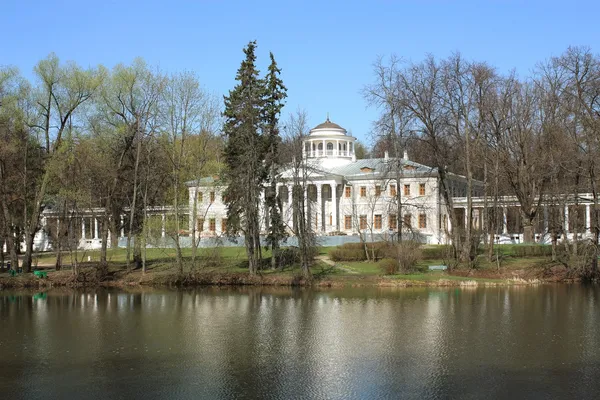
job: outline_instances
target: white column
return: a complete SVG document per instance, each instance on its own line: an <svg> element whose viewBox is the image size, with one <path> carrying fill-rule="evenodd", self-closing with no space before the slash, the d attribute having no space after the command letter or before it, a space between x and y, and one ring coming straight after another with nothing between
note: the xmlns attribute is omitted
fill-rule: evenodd
<svg viewBox="0 0 600 400"><path fill-rule="evenodd" d="M312 226L311 223L311 217L309 211L312 209L309 205L309 198L308 193L309 189L309 185L308 184L303 188L304 202L304 208L305 222L306 226Z"/></svg>
<svg viewBox="0 0 600 400"><path fill-rule="evenodd" d="M124 225L124 217L122 216L120 217L121 231L121 237L125 237L125 235L124 230L125 232Z"/></svg>
<svg viewBox="0 0 600 400"><path fill-rule="evenodd" d="M85 217L82 217L82 225L81 230L82 228L82 233L81 235L83 239L86 239L85 224Z"/></svg>
<svg viewBox="0 0 600 400"><path fill-rule="evenodd" d="M287 219L289 226L293 228L294 224L293 215L293 185L287 185L288 196L287 215Z"/></svg>
<svg viewBox="0 0 600 400"><path fill-rule="evenodd" d="M544 232L548 232L549 226L549 216L548 207L546 206L545 205L543 210L544 226Z"/></svg>
<svg viewBox="0 0 600 400"><path fill-rule="evenodd" d="M321 151L323 152L322 155L323 156L327 155L326 154L326 142L324 138L322 141L323 150Z"/></svg>
<svg viewBox="0 0 600 400"><path fill-rule="evenodd" d="M466 207L464 207L464 229L466 230L468 226L468 208Z"/></svg>
<svg viewBox="0 0 600 400"><path fill-rule="evenodd" d="M338 156L340 155L339 144L339 139L337 140L336 141L335 155Z"/></svg>
<svg viewBox="0 0 600 400"><path fill-rule="evenodd" d="M161 228L161 237L164 238L165 238L166 234L166 215L163 213L161 217L162 221Z"/></svg>
<svg viewBox="0 0 600 400"><path fill-rule="evenodd" d="M337 231L339 231L338 226L338 220L337 216L338 212L337 205L337 184L334 180L331 184L332 190L332 230Z"/></svg>
<svg viewBox="0 0 600 400"><path fill-rule="evenodd" d="M99 238L99 234L98 219L96 218L94 218L94 239L98 239Z"/></svg>
<svg viewBox="0 0 600 400"><path fill-rule="evenodd" d="M569 212L568 205L565 205L564 212L564 229L565 233L568 233L569 231Z"/></svg>
<svg viewBox="0 0 600 400"><path fill-rule="evenodd" d="M587 204L585 205L586 209L586 220L585 225L586 229L586 233L591 233L591 209L590 204Z"/></svg>
<svg viewBox="0 0 600 400"><path fill-rule="evenodd" d="M503 207L503 234L507 234L508 233L508 229L507 212L507 207Z"/></svg>
<svg viewBox="0 0 600 400"><path fill-rule="evenodd" d="M316 231L322 231L323 229L323 221L322 217L323 211L322 185L323 184L318 184L317 186L316 184L317 190L317 198L316 202L317 214L316 212L317 218L315 219L316 223Z"/></svg>
<svg viewBox="0 0 600 400"><path fill-rule="evenodd" d="M259 219L260 223L259 224L261 231L268 229L267 222L267 214L265 205L265 193L264 189L260 191L259 210Z"/></svg>

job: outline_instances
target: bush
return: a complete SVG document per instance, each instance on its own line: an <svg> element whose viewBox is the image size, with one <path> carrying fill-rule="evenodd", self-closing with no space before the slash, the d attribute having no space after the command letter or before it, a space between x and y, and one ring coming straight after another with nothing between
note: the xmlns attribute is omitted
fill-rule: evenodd
<svg viewBox="0 0 600 400"><path fill-rule="evenodd" d="M340 261L362 261L366 260L365 252L363 247L358 249L354 248L347 248L342 246L332 250L329 255L332 260L337 262Z"/></svg>
<svg viewBox="0 0 600 400"><path fill-rule="evenodd" d="M398 261L394 259L390 258L384 258L379 262L379 266L383 274L388 275L392 275L398 272Z"/></svg>
<svg viewBox="0 0 600 400"><path fill-rule="evenodd" d="M298 247L288 247L280 250L279 257L279 263L280 267L287 267L292 266L300 262L300 251Z"/></svg>
<svg viewBox="0 0 600 400"><path fill-rule="evenodd" d="M532 244L520 244L512 245L508 245L495 245L495 249L494 253L497 251L500 255L516 257L533 257L552 256L552 245Z"/></svg>
<svg viewBox="0 0 600 400"><path fill-rule="evenodd" d="M422 248L421 250L423 259L432 260L442 260L451 257L452 253L452 245L435 245L437 246Z"/></svg>
<svg viewBox="0 0 600 400"><path fill-rule="evenodd" d="M365 245L362 243L347 243L334 249L328 254L333 261L364 261L368 258L365 253ZM393 259L395 256L395 251L393 251L394 247L390 244L386 242L374 242L366 244L370 259L373 251L375 260L388 257Z"/></svg>
<svg viewBox="0 0 600 400"><path fill-rule="evenodd" d="M423 259L423 256L420 243L412 241L404 241L397 245L397 258L399 267L401 271L405 272L413 270L418 262Z"/></svg>

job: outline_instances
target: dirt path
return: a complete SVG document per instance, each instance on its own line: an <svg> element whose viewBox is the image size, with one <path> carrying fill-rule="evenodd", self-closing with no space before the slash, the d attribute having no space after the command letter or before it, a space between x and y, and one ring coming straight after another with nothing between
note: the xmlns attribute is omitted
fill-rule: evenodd
<svg viewBox="0 0 600 400"><path fill-rule="evenodd" d="M321 261L327 264L343 271L349 274L357 274L359 273L355 271L341 265L331 260L328 256L324 255L320 256L315 257Z"/></svg>

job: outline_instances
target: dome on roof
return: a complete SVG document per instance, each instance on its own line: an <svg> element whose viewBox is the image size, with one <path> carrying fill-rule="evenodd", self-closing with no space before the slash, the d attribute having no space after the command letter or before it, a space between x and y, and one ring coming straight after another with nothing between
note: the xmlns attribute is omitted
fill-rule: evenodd
<svg viewBox="0 0 600 400"><path fill-rule="evenodd" d="M325 131L335 131L333 132L329 132L329 134L335 134L339 135L340 134L345 135L347 131L339 125L330 121L328 116L326 120L326 121L316 126L312 129L310 130L310 134L317 133L325 134L324 130Z"/></svg>

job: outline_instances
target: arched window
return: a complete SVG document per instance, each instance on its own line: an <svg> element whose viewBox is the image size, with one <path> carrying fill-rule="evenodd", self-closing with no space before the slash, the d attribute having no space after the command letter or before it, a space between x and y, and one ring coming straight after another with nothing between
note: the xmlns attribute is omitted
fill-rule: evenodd
<svg viewBox="0 0 600 400"><path fill-rule="evenodd" d="M333 143L327 143L327 150L333 150Z"/></svg>
<svg viewBox="0 0 600 400"><path fill-rule="evenodd" d="M344 142L343 146L343 150L346 151L347 150L346 145Z"/></svg>
<svg viewBox="0 0 600 400"><path fill-rule="evenodd" d="M313 142L312 144L312 150L314 151L316 148L315 144Z"/></svg>
<svg viewBox="0 0 600 400"><path fill-rule="evenodd" d="M323 143L319 143L318 146L318 150L323 150Z"/></svg>

